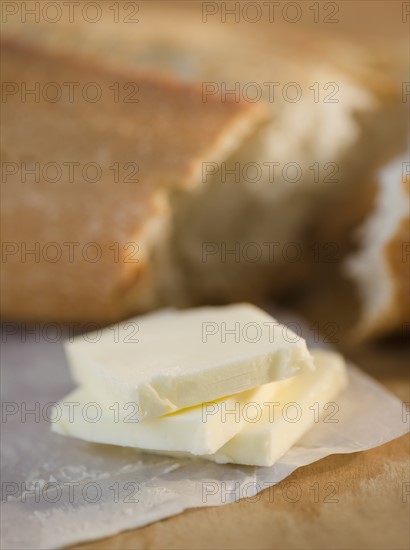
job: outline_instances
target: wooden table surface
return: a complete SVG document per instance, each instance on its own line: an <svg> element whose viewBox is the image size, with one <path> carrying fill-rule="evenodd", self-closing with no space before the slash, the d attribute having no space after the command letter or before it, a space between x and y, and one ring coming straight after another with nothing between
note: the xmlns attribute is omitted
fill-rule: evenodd
<svg viewBox="0 0 410 550"><path fill-rule="evenodd" d="M190 509L181 514L139 529L74 547L78 549L220 549L258 548L283 549L404 549L410 547L410 439L408 435L372 450L348 455L334 455L297 470L273 489L264 490L257 501L242 500L233 504L212 508ZM406 342L398 340L364 345L349 343L348 333L357 315L357 305L352 287L331 272L302 300L298 300L292 305L312 324L323 326L328 320L338 324L336 348L405 402L410 402L409 387L410 352ZM401 9L403 2L342 2L345 14L351 14L346 19L345 31L356 35L364 33L372 39L402 34L404 26L391 15ZM301 498L294 503L287 498L289 483L296 484Z"/></svg>

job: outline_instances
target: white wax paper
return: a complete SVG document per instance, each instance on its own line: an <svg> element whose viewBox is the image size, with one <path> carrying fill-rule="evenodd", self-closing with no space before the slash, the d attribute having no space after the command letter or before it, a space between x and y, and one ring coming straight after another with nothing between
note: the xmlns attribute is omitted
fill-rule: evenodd
<svg viewBox="0 0 410 550"><path fill-rule="evenodd" d="M339 407L336 423L318 422L274 467L266 468L216 464L202 460L169 458L111 446L92 444L51 433L48 417L51 413L47 405L60 399L73 388L63 352L62 339L52 344L50 335L45 337L38 326L31 335L22 326L21 333L11 335L17 327L6 325L3 330L2 369L2 423L1 446L2 482L1 547L7 549L42 549L55 548L111 535L123 530L135 528L179 513L186 508L227 504L243 497L251 497L261 490L282 480L298 468L334 453L349 453L368 449L380 445L404 434L409 430L409 421L401 402L372 379L353 366L349 366L349 388L336 400ZM35 410L35 414L27 414L29 410Z"/></svg>

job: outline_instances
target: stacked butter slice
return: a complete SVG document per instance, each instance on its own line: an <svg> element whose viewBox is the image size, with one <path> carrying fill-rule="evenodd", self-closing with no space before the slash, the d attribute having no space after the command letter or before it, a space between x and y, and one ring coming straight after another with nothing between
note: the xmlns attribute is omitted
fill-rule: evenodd
<svg viewBox="0 0 410 550"><path fill-rule="evenodd" d="M67 344L66 349L73 376L79 387L60 402L53 431L93 442L133 447L168 454L190 454L218 462L269 466L284 454L315 422L326 404L336 397L348 382L343 358L336 354L322 351L309 352L305 340L260 309L246 303L222 307L209 307L178 311L167 310L132 319L114 326L78 337Z"/></svg>

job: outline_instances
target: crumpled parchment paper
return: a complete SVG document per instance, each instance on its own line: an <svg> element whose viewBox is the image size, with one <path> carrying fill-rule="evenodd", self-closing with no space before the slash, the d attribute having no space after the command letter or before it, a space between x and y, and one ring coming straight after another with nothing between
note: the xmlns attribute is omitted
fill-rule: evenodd
<svg viewBox="0 0 410 550"><path fill-rule="evenodd" d="M112 535L123 530L135 528L179 513L186 508L227 504L241 498L248 498L284 479L296 469L333 453L349 453L364 450L380 445L404 434L409 430L409 418L402 403L372 379L353 366L349 366L349 387L338 399L337 422L318 422L280 461L270 468L221 465L194 459L178 459L143 453L132 449L92 444L50 433L51 406L73 388L64 356L62 339L51 342L52 337L42 335L40 326L31 335L7 326L3 336L2 369L2 423L1 446L2 480L2 512L1 517L2 549L49 549Z"/></svg>

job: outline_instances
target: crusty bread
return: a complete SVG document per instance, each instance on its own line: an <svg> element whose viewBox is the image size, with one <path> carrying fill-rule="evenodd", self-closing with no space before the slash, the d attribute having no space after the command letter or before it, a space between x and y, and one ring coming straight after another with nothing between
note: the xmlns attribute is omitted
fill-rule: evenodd
<svg viewBox="0 0 410 550"><path fill-rule="evenodd" d="M393 333L408 333L410 321L410 172L410 163L408 158L402 157L396 159L377 174L376 181L377 194L374 211L360 229L358 236L360 250L346 261L345 272L357 282L362 301L362 317L355 333L356 339L372 338Z"/></svg>
<svg viewBox="0 0 410 550"><path fill-rule="evenodd" d="M97 23L91 24L80 15L70 22L67 15L52 25L41 18L40 23L22 25L17 16L9 18L2 32L30 44L42 44L49 49L64 51L117 66L161 70L187 80L215 85L215 97L220 99L224 87L251 101L258 89L263 91L261 99L270 106L270 123L265 126L259 138L228 159L227 169L236 164L276 162L275 179L269 182L265 165L263 177L258 181L227 182L222 190L221 176L217 174L212 185L203 186L194 194L180 196L175 203L178 212L173 237L178 260L186 276L182 285L190 300L217 301L249 297L257 287L260 293L280 294L291 284L301 286L314 271L316 259L312 244L331 241L343 244L340 250L347 248L350 233L356 222L366 211L366 203L358 200L357 185L381 163L402 149L407 130L406 105L400 100L407 67L406 50L399 37L370 49L351 39L337 35L337 26L330 26L332 32L322 30L327 25L315 25L308 30L300 25L272 23L268 21L269 9L263 9L263 18L255 24L229 16L222 22L220 15L204 18L202 2L163 2L143 2L133 18L137 23L123 21L132 9L122 12L116 22L107 3L100 2L104 14ZM254 241L262 255L257 262L243 260L243 248ZM296 183L283 178L282 170L289 164L298 165L302 175ZM217 252L203 261L201 243L212 243ZM234 250L238 246L242 259L238 262L234 254L222 259L219 250ZM332 213L351 202L355 202L355 213L349 207L343 211L343 223ZM289 101L286 95L296 93L290 83L296 83L302 95L297 101ZM286 252L302 250L296 262ZM270 250L265 241L275 247L275 259L269 259ZM217 162L210 154L207 160Z"/></svg>
<svg viewBox="0 0 410 550"><path fill-rule="evenodd" d="M10 18L3 28L3 34L31 47L40 45L51 51L68 52L88 62L123 68L128 76L136 69L162 71L190 81L215 84L216 94L206 96L206 103L241 106L239 121L206 151L201 151L201 158L218 166L224 161L228 170L239 163L240 169L248 163L277 163L274 181L268 180L266 164L258 182L230 176L224 183L220 171L203 182L201 162L193 162L188 184L177 183L169 196L171 219L167 236L152 252L156 294L161 296L161 303L185 305L196 303L265 298L267 294L280 295L290 286L301 288L318 265L315 246L322 242L347 240L353 227L366 210L366 203L358 200L357 186L377 164L402 147L406 126L405 105L401 99L406 63L396 44L372 51L344 38L323 33L318 40L300 26L236 23L230 17L225 24L214 17L203 23L201 2L143 2L138 24L115 21L107 3L101 2L105 12L101 20L93 25L78 16L72 23L64 16L57 22L21 23L18 17ZM245 102L250 108L262 105L262 101L270 107L268 123L244 139L248 121L241 132ZM174 123L174 136L189 147L196 144L184 122L189 123L188 115ZM298 182L285 181L281 169L288 163L299 165L302 173ZM294 82L301 87L302 97L295 103L283 97L286 84ZM247 83L255 83L264 92L260 102L247 101L245 91ZM221 102L223 85L228 91L239 87L241 98L237 104L234 93L227 96L227 103ZM273 101L267 83L277 83ZM168 175L159 177L168 190L171 185ZM259 118L254 109L249 109L250 119ZM355 211L341 207L355 203ZM157 167L153 160L150 165L154 173ZM139 302L137 295L130 303Z"/></svg>
<svg viewBox="0 0 410 550"><path fill-rule="evenodd" d="M167 261L169 230L169 196L174 188L188 189L201 184L201 163L209 154L213 159L229 153L261 120L263 108L244 103L212 101L203 102L200 89L168 79L159 79L132 72L113 72L62 57L36 52L11 42L2 45L2 78L12 87L3 96L1 125L3 172L1 195L2 235L3 240L1 310L4 318L29 320L112 321L133 312L149 309L161 304L167 291L166 286L173 287L171 266L166 274L159 273ZM56 101L45 100L43 93L54 98L55 88L47 86L52 81L67 93L66 82L77 83L77 91L90 82L97 83L102 93L101 101L89 102L78 92L71 101L67 94ZM110 88L116 81L121 87L133 82L137 87L137 103L114 102ZM22 89L33 90L37 85L40 91L38 97L29 94L22 99ZM77 163L80 167L71 178L66 163ZM83 177L83 167L92 162L98 167ZM115 162L120 167L116 180L113 168ZM39 176L27 174L37 167ZM56 182L56 171L62 171Z"/></svg>

